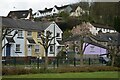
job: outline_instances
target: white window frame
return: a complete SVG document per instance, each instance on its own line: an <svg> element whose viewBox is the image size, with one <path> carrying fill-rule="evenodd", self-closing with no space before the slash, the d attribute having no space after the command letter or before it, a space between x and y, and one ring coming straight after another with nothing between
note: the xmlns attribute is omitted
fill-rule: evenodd
<svg viewBox="0 0 120 80"><path fill-rule="evenodd" d="M20 44L16 44L16 51L19 52L20 52Z"/></svg>
<svg viewBox="0 0 120 80"><path fill-rule="evenodd" d="M32 31L28 31L27 34L27 36L31 37L32 35Z"/></svg>
<svg viewBox="0 0 120 80"><path fill-rule="evenodd" d="M23 37L23 31L22 30L18 30L18 37Z"/></svg>
<svg viewBox="0 0 120 80"><path fill-rule="evenodd" d="M35 53L39 53L40 51L40 46L39 45L35 45Z"/></svg>
<svg viewBox="0 0 120 80"><path fill-rule="evenodd" d="M41 38L41 33L39 31L37 34L37 38Z"/></svg>
<svg viewBox="0 0 120 80"><path fill-rule="evenodd" d="M61 37L60 36L60 33L57 33L56 32L56 37ZM57 35L59 34L59 36Z"/></svg>
<svg viewBox="0 0 120 80"><path fill-rule="evenodd" d="M54 46L52 45L50 45L50 53L54 53ZM52 47L52 48L51 49L51 47Z"/></svg>

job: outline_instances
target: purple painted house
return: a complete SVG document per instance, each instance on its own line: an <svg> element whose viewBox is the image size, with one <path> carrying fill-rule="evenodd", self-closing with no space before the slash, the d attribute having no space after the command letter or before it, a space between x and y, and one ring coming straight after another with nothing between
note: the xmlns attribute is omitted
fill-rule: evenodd
<svg viewBox="0 0 120 80"><path fill-rule="evenodd" d="M85 47L84 54L84 55L89 57L90 56L95 56L99 57L101 55L107 54L108 50L107 52L107 47L104 45L98 43L94 41L89 37L85 37L87 38L84 38L84 42L85 42L83 45L83 50L84 48ZM67 40L65 45L69 46L67 47L67 51L71 53L76 53L80 52L79 48L80 50L80 46L81 42L80 43L81 37L79 35L78 36L74 36ZM86 47L85 46L87 44L88 44ZM76 57L78 57L77 54Z"/></svg>
<svg viewBox="0 0 120 80"><path fill-rule="evenodd" d="M104 48L100 46L89 44L86 48L84 52L84 54L92 54L97 55L106 54L107 53L107 49Z"/></svg>

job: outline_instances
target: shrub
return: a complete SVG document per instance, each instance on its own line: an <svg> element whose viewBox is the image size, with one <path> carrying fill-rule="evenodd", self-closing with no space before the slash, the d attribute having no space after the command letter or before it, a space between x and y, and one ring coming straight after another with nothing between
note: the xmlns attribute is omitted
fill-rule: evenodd
<svg viewBox="0 0 120 80"><path fill-rule="evenodd" d="M105 71L120 71L120 68L116 67L106 66L84 66L80 67L61 67L54 69L50 69L44 70L44 68L39 69L33 68L28 69L24 68L18 68L14 67L10 68L3 68L2 70L2 74L5 75L14 75L29 74L44 73L60 73L75 72L90 72Z"/></svg>

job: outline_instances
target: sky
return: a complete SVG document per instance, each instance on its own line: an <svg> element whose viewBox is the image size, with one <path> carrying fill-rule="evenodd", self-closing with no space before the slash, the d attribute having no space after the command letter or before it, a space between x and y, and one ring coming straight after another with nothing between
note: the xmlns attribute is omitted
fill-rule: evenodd
<svg viewBox="0 0 120 80"><path fill-rule="evenodd" d="M43 10L45 8L49 8L54 6L55 5L60 6L69 4L79 2L79 0L1 0L0 3L0 16L8 16L6 15L10 12L8 11L21 10L29 10L29 8L32 8L34 13L35 12L38 10Z"/></svg>
<svg viewBox="0 0 120 80"><path fill-rule="evenodd" d="M100 2L115 2L120 0L1 0L0 3L0 16L7 16L7 15L10 11L21 10L29 10L29 8L32 8L33 9L33 13L36 12L38 11L36 10L44 10L42 9L53 7L55 5L60 6L69 4L78 2L82 1L83 2L88 1L86 2L90 1L94 1L97 2L95 1Z"/></svg>

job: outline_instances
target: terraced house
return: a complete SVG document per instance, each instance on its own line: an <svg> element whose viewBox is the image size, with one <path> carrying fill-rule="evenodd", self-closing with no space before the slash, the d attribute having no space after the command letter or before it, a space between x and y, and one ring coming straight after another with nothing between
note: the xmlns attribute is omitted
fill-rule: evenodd
<svg viewBox="0 0 120 80"><path fill-rule="evenodd" d="M3 47L5 44L5 46L2 51L2 54L3 58L9 59L12 58L23 59L27 60L31 58L42 57L44 57L44 49L42 45L40 45L41 37L40 39L41 34L40 33L42 32L46 33L46 31L48 31L52 32L52 33L51 37L56 36L51 43L51 44L48 50L48 57L55 57L60 50L63 45L62 45L59 43L62 39L62 33L63 33L62 31L55 22L35 22L28 20L15 19L9 18L4 17L3 19L2 17L3 26L4 24L3 28L6 29L7 29L8 33L10 31L12 32L7 35L6 35L2 42ZM55 43L55 45L51 45L54 43ZM8 27L5 27L6 26Z"/></svg>

